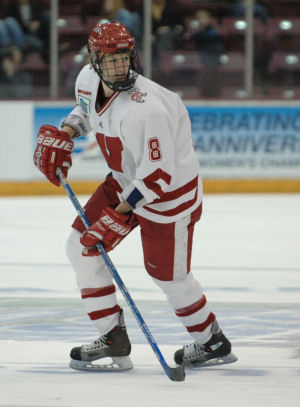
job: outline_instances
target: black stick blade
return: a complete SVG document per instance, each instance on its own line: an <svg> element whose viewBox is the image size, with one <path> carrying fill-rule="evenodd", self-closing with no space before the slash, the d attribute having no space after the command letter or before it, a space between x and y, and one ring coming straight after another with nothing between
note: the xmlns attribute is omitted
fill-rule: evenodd
<svg viewBox="0 0 300 407"><path fill-rule="evenodd" d="M170 369L170 373L169 378L174 381L184 381L185 377L185 374L184 365L182 364L175 368L168 368Z"/></svg>

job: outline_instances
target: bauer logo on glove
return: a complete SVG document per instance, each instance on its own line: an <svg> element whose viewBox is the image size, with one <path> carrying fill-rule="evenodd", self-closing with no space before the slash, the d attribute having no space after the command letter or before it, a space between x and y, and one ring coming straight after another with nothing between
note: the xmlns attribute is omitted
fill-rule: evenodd
<svg viewBox="0 0 300 407"><path fill-rule="evenodd" d="M123 214L116 211L112 207L108 207L103 210L98 221L93 224L88 230L84 232L80 240L81 244L85 247L82 252L82 256L92 256L99 255L99 252L96 246L99 242L104 246L107 252L111 250L120 243L123 239L135 226L132 213L128 214Z"/></svg>
<svg viewBox="0 0 300 407"><path fill-rule="evenodd" d="M73 151L74 144L72 141L68 141L49 136L44 136L43 134L39 134L37 140L38 144L40 144L44 146L52 146L53 148L62 149L66 151L71 152Z"/></svg>
<svg viewBox="0 0 300 407"><path fill-rule="evenodd" d="M67 177L68 171L72 164L71 154L74 148L74 144L69 134L63 131L59 131L56 127L48 125L43 125L39 131L37 139L37 145L33 157L34 163L37 167L47 178L51 182L59 187L60 183L56 175L57 166L61 168L64 176Z"/></svg>
<svg viewBox="0 0 300 407"><path fill-rule="evenodd" d="M125 227L121 225L118 223L108 215L101 217L101 219L102 223L108 226L111 230L116 232L117 233L122 236L126 236L129 232L130 230L127 226Z"/></svg>

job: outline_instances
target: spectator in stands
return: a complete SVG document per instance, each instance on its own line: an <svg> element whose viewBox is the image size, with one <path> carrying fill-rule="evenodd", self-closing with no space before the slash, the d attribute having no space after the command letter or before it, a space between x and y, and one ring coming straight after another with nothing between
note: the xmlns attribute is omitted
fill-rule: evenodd
<svg viewBox="0 0 300 407"><path fill-rule="evenodd" d="M153 45L153 51L154 63L158 60L161 52L175 50L183 47L184 41L185 23L183 10L179 3L175 0L152 0L152 23Z"/></svg>
<svg viewBox="0 0 300 407"><path fill-rule="evenodd" d="M120 8L117 12L115 16L114 21L118 21L125 25L135 39L136 43L136 48L139 52L142 48L142 15L141 17L142 9L142 3L138 0L124 0L124 6Z"/></svg>
<svg viewBox="0 0 300 407"><path fill-rule="evenodd" d="M25 42L24 34L17 20L12 17L6 17L8 18L0 19L0 47L7 47L12 46L14 45L19 47L23 47Z"/></svg>
<svg viewBox="0 0 300 407"><path fill-rule="evenodd" d="M103 8L104 12L110 21L118 21L125 25L129 31L135 39L136 43L136 49L141 51L142 45L142 8L143 4L142 0L105 0Z"/></svg>
<svg viewBox="0 0 300 407"><path fill-rule="evenodd" d="M5 17L12 17L17 20L25 35L27 51L38 51L41 55L46 63L49 62L50 20L50 15L48 10L44 10L38 3L33 0L10 0L4 9Z"/></svg>
<svg viewBox="0 0 300 407"><path fill-rule="evenodd" d="M267 8L264 0L256 0L254 3L254 16L261 19L261 20L265 25L267 24L268 16L268 10ZM240 18L244 18L245 16L246 8L244 2L238 1L230 1L231 4L232 2L233 13L234 17Z"/></svg>
<svg viewBox="0 0 300 407"><path fill-rule="evenodd" d="M220 57L224 52L224 48L221 36L218 30L214 26L212 22L211 15L208 11L204 10L197 10L195 17L199 25L199 30L195 33L191 35L190 40L194 45L195 49L199 52L201 63L206 66L211 67L220 66Z"/></svg>
<svg viewBox="0 0 300 407"><path fill-rule="evenodd" d="M200 61L203 66L200 79L200 90L203 97L215 97L221 95L221 81L219 68L221 64L220 59L221 56L224 52L224 45L219 31L214 27L211 14L205 10L198 10L195 15L195 17L199 25L199 30L190 36L190 40L193 44L195 48L199 53Z"/></svg>
<svg viewBox="0 0 300 407"><path fill-rule="evenodd" d="M30 97L32 93L32 78L30 74L21 70L21 66L23 58L22 52L19 48L15 47L9 47L11 48L2 49L0 55L0 94L2 98L23 98Z"/></svg>

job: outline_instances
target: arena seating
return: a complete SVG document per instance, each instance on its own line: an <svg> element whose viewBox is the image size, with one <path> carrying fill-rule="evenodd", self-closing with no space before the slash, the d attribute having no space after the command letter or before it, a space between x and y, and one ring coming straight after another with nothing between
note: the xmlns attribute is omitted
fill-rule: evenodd
<svg viewBox="0 0 300 407"><path fill-rule="evenodd" d="M270 54L269 75L269 84L272 91L273 84L277 87L293 86L300 89L299 74L299 61L293 55L299 55L300 17L300 9L299 0L264 0L268 11L268 17L266 25L260 18L255 18L254 25L255 38L254 42L255 48L262 52L266 49ZM237 90L243 87L245 57L245 26L241 20L230 14L231 6L229 1L205 0L178 0L184 5L187 34L187 38L199 28L192 14L199 9L205 9L211 12L213 16L213 23L219 31L224 43L225 50L221 60L222 84L225 96L228 88ZM59 0L59 41L62 76L72 64L74 56L86 43L90 31L97 21L105 16L102 13L102 1L94 0ZM171 88L177 90L179 82L183 93L194 97L196 93L194 85L203 71L199 56L190 41L186 39L184 47L175 51L167 51L162 54L158 65L159 71L154 71L154 79ZM35 85L46 88L49 84L49 68L36 53L28 55L23 68L34 74ZM40 4L44 7L49 7L51 0L41 0ZM64 91L62 86L60 95L64 98Z"/></svg>

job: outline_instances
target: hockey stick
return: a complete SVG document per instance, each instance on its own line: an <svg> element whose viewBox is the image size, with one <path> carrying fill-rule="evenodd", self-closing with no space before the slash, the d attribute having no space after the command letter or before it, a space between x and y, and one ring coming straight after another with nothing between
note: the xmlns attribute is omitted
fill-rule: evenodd
<svg viewBox="0 0 300 407"><path fill-rule="evenodd" d="M174 368L168 366L157 344L128 291L117 271L101 243L97 243L97 247L104 261L117 284L131 310L150 345L168 377L174 381L183 381L185 377L184 365L182 364ZM89 228L90 224L85 212L63 174L61 168L57 167L56 173L60 181L68 195L79 216L86 228Z"/></svg>

